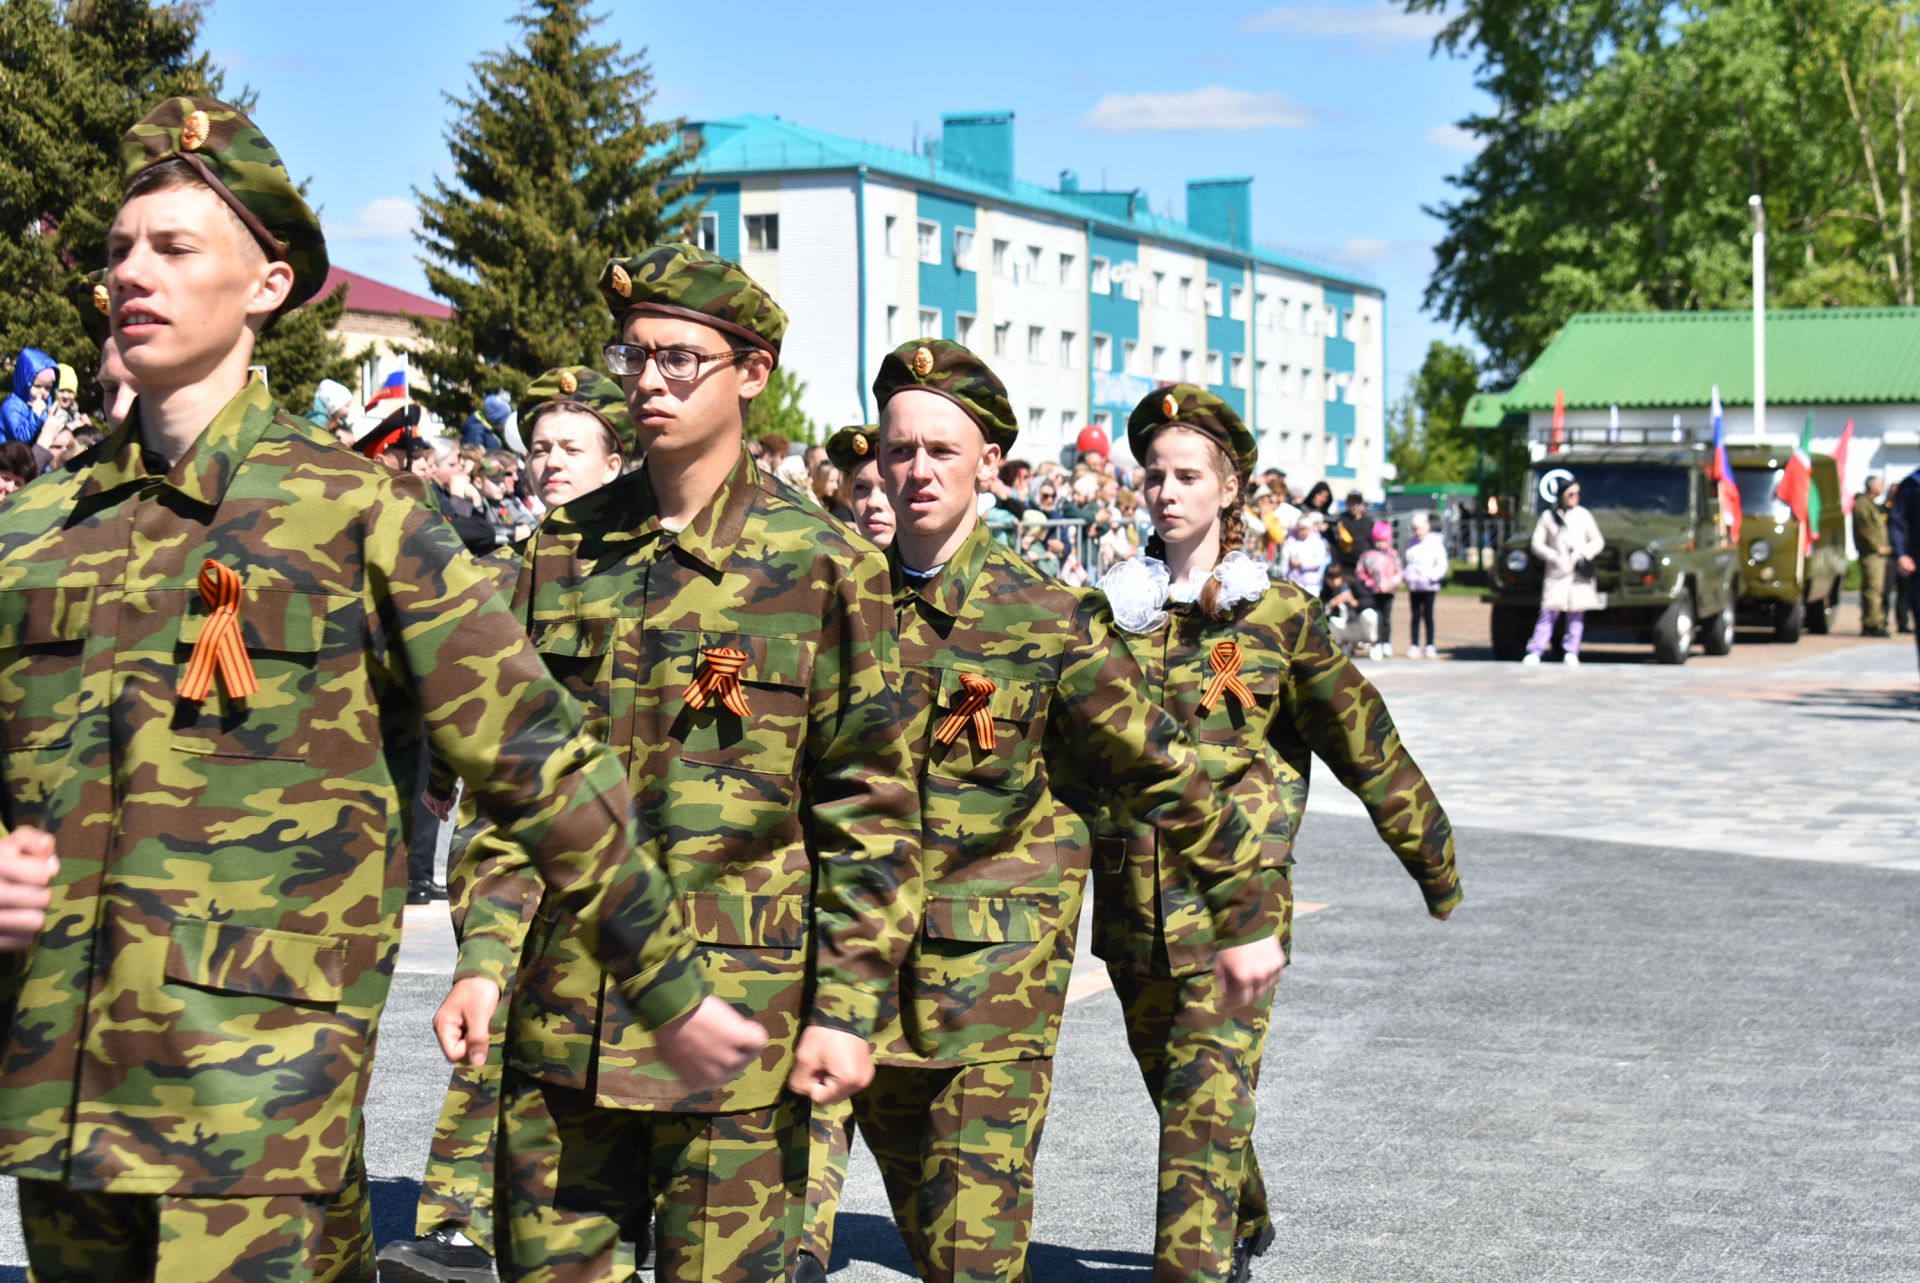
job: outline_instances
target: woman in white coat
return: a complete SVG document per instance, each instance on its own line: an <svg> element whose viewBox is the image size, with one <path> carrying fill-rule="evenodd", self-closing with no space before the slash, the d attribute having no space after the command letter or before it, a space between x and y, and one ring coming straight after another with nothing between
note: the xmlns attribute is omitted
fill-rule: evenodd
<svg viewBox="0 0 1920 1283"><path fill-rule="evenodd" d="M1565 664L1578 666L1578 652L1584 629L1584 612L1601 608L1593 563L1605 544L1592 514L1580 506L1579 482L1570 480L1560 489L1555 505L1540 517L1531 541L1531 553L1544 564L1544 575L1540 612L1523 663L1535 666L1550 645L1556 621L1565 614L1566 624L1563 640Z"/></svg>

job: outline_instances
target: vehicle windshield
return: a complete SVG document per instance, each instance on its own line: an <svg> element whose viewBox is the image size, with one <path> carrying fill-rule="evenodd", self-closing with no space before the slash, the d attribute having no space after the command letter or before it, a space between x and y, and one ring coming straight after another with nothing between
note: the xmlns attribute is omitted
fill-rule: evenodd
<svg viewBox="0 0 1920 1283"><path fill-rule="evenodd" d="M1784 469L1750 468L1735 468L1734 477L1740 495L1742 512L1745 517L1783 521L1790 519L1792 514L1789 506L1777 497L1778 486L1784 475Z"/></svg>
<svg viewBox="0 0 1920 1283"><path fill-rule="evenodd" d="M1690 473L1683 467L1592 462L1575 466L1538 467L1534 473L1536 509L1544 511L1553 505L1563 484L1570 478L1579 481L1582 505L1594 509L1615 509L1680 516L1688 514Z"/></svg>

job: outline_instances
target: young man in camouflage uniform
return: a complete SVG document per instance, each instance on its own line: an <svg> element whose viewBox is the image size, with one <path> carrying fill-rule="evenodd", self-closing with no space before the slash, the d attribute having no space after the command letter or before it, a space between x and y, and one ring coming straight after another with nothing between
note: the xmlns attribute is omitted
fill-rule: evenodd
<svg viewBox="0 0 1920 1283"><path fill-rule="evenodd" d="M419 505L412 483L347 454L305 422L279 412L248 368L256 337L274 316L314 295L328 270L320 229L267 141L239 111L208 99L167 100L124 138L128 189L108 237L113 334L143 391L132 415L99 447L15 494L0 512L0 818L0 881L30 880L51 836L60 857L37 931L19 916L20 886L4 886L10 956L0 973L0 1170L16 1175L30 1265L37 1280L365 1276L371 1255L356 1161L370 1054L399 943L407 815L422 732L558 890L644 1020L665 1029L678 1063L698 1082L718 1081L744 1056L712 1039L740 1022L707 994L666 882L641 852L619 769L440 519Z"/></svg>
<svg viewBox="0 0 1920 1283"><path fill-rule="evenodd" d="M979 357L955 343L924 338L886 356L873 388L881 407L880 467L898 524L890 555L909 738L921 799L920 862L926 897L922 927L878 1034L875 1083L854 1098L854 1115L880 1166L900 1230L926 1283L1022 1280L1031 1225L1031 1167L1050 1092L1052 1063L1090 855L1085 816L1108 804L1155 827L1205 886L1224 989L1237 1007L1265 995L1284 965L1280 945L1232 874L1258 839L1232 804L1216 796L1176 726L1143 697L1138 666L1115 644L1096 598L1051 581L993 540L976 507L977 477L997 466L1018 432L1005 389Z"/></svg>
<svg viewBox="0 0 1920 1283"><path fill-rule="evenodd" d="M844 1098L871 1077L869 1035L917 920L916 805L901 734L885 560L764 474L742 448L744 407L763 391L778 357L787 317L738 267L686 245L663 245L609 264L600 281L621 339L606 348L609 369L622 380L646 465L552 514L532 541L514 603L554 672L604 720L678 888L707 979L766 1030L766 1050L738 1081L719 1092L691 1093L662 1073L655 1044L609 992L563 916L542 905L516 983L503 1094L509 1241L500 1263L506 1276L547 1281L625 1278L620 1246L653 1214L657 1277L674 1282L786 1283L802 1227L811 1109ZM466 854L479 867L461 955L511 956L510 932L486 925L492 910L511 928L532 884L482 838Z"/></svg>
<svg viewBox="0 0 1920 1283"><path fill-rule="evenodd" d="M473 1283L494 1278L494 1210L500 1086L508 1007L504 1000L494 1013L484 1054L470 1047L468 1059L454 1066L430 1147L416 1214L416 1238L389 1243L378 1256L382 1276L397 1283ZM596 421L614 445L615 463L636 457L634 433L622 388L606 375L582 365L549 369L530 384L516 410L521 434L531 441L542 415L566 413ZM518 951L538 900L526 897L482 910L484 917L505 933L505 942ZM472 864L455 861L449 876L455 936L462 935L473 901ZM478 559L494 575L502 595L510 597L523 565L520 545ZM470 802L460 812L463 830L475 821ZM500 976L506 993L511 994L513 973L511 966Z"/></svg>

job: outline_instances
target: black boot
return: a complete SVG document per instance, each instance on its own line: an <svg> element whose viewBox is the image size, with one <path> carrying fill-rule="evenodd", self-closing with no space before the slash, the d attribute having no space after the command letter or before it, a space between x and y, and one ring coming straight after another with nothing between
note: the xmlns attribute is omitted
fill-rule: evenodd
<svg viewBox="0 0 1920 1283"><path fill-rule="evenodd" d="M825 1283L828 1277L827 1267L815 1255L803 1250L798 1255L792 1275L792 1283Z"/></svg>
<svg viewBox="0 0 1920 1283"><path fill-rule="evenodd" d="M495 1283L497 1276L493 1259L489 1253L466 1239L459 1226L443 1225L426 1236L391 1243L378 1254L376 1264L381 1278L389 1283Z"/></svg>

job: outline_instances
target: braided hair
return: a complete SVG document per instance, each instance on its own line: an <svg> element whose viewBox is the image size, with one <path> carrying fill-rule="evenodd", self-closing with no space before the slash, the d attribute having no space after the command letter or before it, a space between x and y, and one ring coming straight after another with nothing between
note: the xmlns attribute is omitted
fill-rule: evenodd
<svg viewBox="0 0 1920 1283"><path fill-rule="evenodd" d="M1223 485L1230 479L1237 482L1233 497L1220 511L1220 556L1244 548L1247 538L1242 500L1249 489L1250 473L1239 469L1223 447L1211 437L1177 425L1170 425L1175 430L1189 431L1208 445L1215 473ZM1224 618L1229 612L1218 604L1220 582L1209 574L1201 589L1196 603L1201 611L1210 618ZM1163 562L1167 559L1164 540L1157 530L1147 540L1145 554Z"/></svg>

